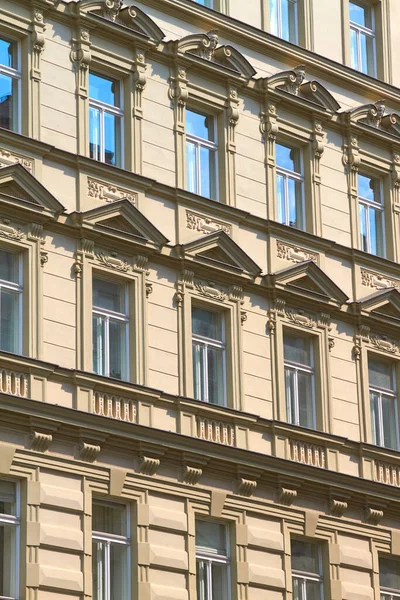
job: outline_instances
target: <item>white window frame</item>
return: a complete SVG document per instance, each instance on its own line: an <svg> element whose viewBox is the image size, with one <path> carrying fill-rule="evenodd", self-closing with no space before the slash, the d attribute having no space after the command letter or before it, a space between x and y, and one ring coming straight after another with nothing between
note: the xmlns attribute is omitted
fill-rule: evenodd
<svg viewBox="0 0 400 600"><path fill-rule="evenodd" d="M217 201L219 200L218 160L218 143L217 120L215 116L211 114L204 114L202 111L192 110L189 106L188 110L204 116L209 119L212 119L214 138L214 142L194 135L186 132L185 159L186 169L187 174L188 156L187 144L190 143L195 146L195 162L196 184L196 191L192 193L202 196L201 183L201 173L200 148L204 147L213 152L215 157L215 179L214 183L215 187L215 198L210 197L210 199Z"/></svg>
<svg viewBox="0 0 400 600"><path fill-rule="evenodd" d="M99 132L100 138L99 142L100 154L99 162L105 163L105 131L104 116L106 112L120 118L120 146L119 150L120 158L120 165L116 160L115 165L108 165L111 166L115 166L120 168L124 168L124 159L123 155L124 141L124 120L123 97L123 86L121 81L113 78L111 78L96 71L92 73L101 78L114 81L119 87L120 108L90 97L90 86L89 89L89 155L90 153L90 108L94 108L100 112L100 128Z"/></svg>
<svg viewBox="0 0 400 600"><path fill-rule="evenodd" d="M281 39L286 39L282 37L282 0L275 0L277 8L277 33L272 33L272 25L270 28L272 34ZM295 35L295 39L293 40L288 39L287 41L294 44L298 44L299 37L298 26L298 0L288 0L288 2L291 2L295 7L294 13L295 17L294 27ZM270 23L271 21L271 4L270 6ZM274 0L270 0L270 4L271 2Z"/></svg>
<svg viewBox="0 0 400 600"><path fill-rule="evenodd" d="M378 394L378 412L379 430L377 433L377 439L373 440L374 444L381 447L385 447L384 442L383 412L382 409L382 396L386 396L393 399L394 407L394 412L396 425L395 429L396 433L396 437L395 441L396 445L396 449L399 449L399 438L398 413L396 383L395 369L393 363L391 366L392 374L393 390L389 390L385 388L379 388L370 384L369 381L369 392L370 412L371 410L371 393ZM372 414L371 416L371 426L372 424ZM372 433L374 430L372 427Z"/></svg>
<svg viewBox="0 0 400 600"><path fill-rule="evenodd" d="M315 391L315 375L314 354L313 341L306 337L307 342L310 348L310 365L306 365L290 361L284 359L285 394L286 414L288 422L299 427L300 425L299 395L298 386L298 373L301 372L306 373L312 376L311 380L312 406L312 428L316 429L316 414ZM288 410L286 380L286 374L289 369L294 375L294 409L295 421L294 423L290 420L292 412ZM283 343L285 343L285 332L283 335ZM296 334L291 333L287 334L292 336Z"/></svg>
<svg viewBox="0 0 400 600"><path fill-rule="evenodd" d="M381 233L382 237L382 244L383 250L382 259L386 256L385 214L384 199L384 193L382 180L363 172L358 174L377 181L379 181L379 196L380 202L373 201L363 197L358 192L358 202L359 208L358 213L358 217L360 221L359 226L359 231L360 247L362 246L361 237L360 205L366 208L366 230L367 252L374 255L372 251L370 219L369 214L369 208L382 213L382 229ZM357 189L358 187L358 176L357 178Z"/></svg>
<svg viewBox="0 0 400 600"><path fill-rule="evenodd" d="M131 583L130 555L131 546L129 534L130 530L130 514L129 507L124 504L126 519L126 536L106 533L93 530L92 533L92 542L100 542L105 544L105 560L106 564L105 573L105 593L103 598L99 589L97 595L102 600L112 600L110 585L111 576L110 549L111 545L121 545L127 547L126 556L126 582L128 593L126 598L130 597ZM112 503L102 502L95 500L94 504L106 504L110 506L115 506L117 503Z"/></svg>
<svg viewBox="0 0 400 600"><path fill-rule="evenodd" d="M278 175L282 176L284 180L284 221L280 222L285 225L304 231L306 223L305 205L304 182L303 153L301 149L299 148L284 144L279 144L291 149L299 153L300 173L276 165L276 192L278 189L278 184L277 179ZM300 202L301 208L301 221L302 219L301 227L290 225L289 218L289 195L288 180L292 179L297 182L300 182L301 188L300 198L295 198L296 206L298 201ZM277 207L277 213L279 213L278 206ZM278 192L277 194L277 202L278 200Z"/></svg>
<svg viewBox="0 0 400 600"><path fill-rule="evenodd" d="M104 337L105 353L105 372L103 376L110 377L110 339L109 332L110 320L126 324L125 329L125 364L121 364L121 381L125 381L129 380L129 330L130 326L129 309L129 293L127 288L127 284L110 280L110 282L123 287L124 302L126 311L122 313L95 306L92 301L92 318L95 316L105 319ZM99 279L104 281L108 281L107 279L93 275L92 281L95 279ZM92 365L93 363L93 355L92 357Z"/></svg>
<svg viewBox="0 0 400 600"><path fill-rule="evenodd" d="M206 548L196 545L196 577L197 575L197 561L200 560L204 562L206 570L207 584L207 591L209 592L204 594L204 600L228 600L231 596L230 554L229 550L230 546L229 528L226 524L218 523L224 525L226 538L226 547L227 551L226 555L221 555L209 548ZM217 598L213 598L212 591L212 564L216 564L225 565L226 569L226 575L227 597L226 599ZM197 520L202 521L202 518Z"/></svg>
<svg viewBox="0 0 400 600"><path fill-rule="evenodd" d="M17 257L18 259L18 284L5 280L0 280L0 290L4 289L18 294L18 346L15 354L22 354L22 319L23 315L22 304L23 295L22 270L22 256L20 252ZM10 249L4 247L0 247L0 252L5 251L10 253L17 254ZM1 293L0 295L0 315L1 313Z"/></svg>
<svg viewBox="0 0 400 600"><path fill-rule="evenodd" d="M323 571L322 558L322 554L320 545L316 544L318 548L318 559L319 573L311 573L303 571L298 571L292 568L292 584L294 579L298 579L301 583L302 588L303 600L308 600L307 596L306 587L307 582L315 582L320 584L320 600L324 600Z"/></svg>
<svg viewBox="0 0 400 600"><path fill-rule="evenodd" d="M13 120L17 122L12 122L12 127L11 131L15 131L17 133L21 133L21 119L22 115L21 100L21 53L20 44L18 41L11 38L3 37L1 34L0 39L10 43L14 46L16 53L17 69L11 68L0 64L0 74L8 76L17 81L17 114Z"/></svg>
<svg viewBox="0 0 400 600"><path fill-rule="evenodd" d="M10 582L12 587L15 591L15 596L10 597L0 596L0 600L18 600L19 596L19 589L20 557L20 488L18 482L10 482L15 484L15 509L16 515L0 514L0 525L2 525L15 528L15 558L14 556L15 563L14 574L11 574Z"/></svg>
<svg viewBox="0 0 400 600"><path fill-rule="evenodd" d="M222 350L222 379L223 385L222 404L216 404L216 406L226 406L226 358L225 315L220 312L211 310L208 308L198 307L209 312L216 313L221 323L221 340L217 340L196 334L192 333L192 353L193 351L193 344L195 343L201 346L200 351L204 353L206 359L203 359L204 370L201 374L201 361L197 361L196 365L197 377L197 381L202 380L205 393L205 397L202 399L199 398L200 394L195 389L193 390L195 398L203 402L209 403L210 402L208 394L208 371L207 348L210 346ZM195 378L193 372L193 387L195 384ZM191 308L198 308L197 305Z"/></svg>
<svg viewBox="0 0 400 600"><path fill-rule="evenodd" d="M372 39L373 55L373 63L371 73L368 69L366 74L375 77L377 68L376 61L376 44L375 21L375 13L374 8L371 4L350 0L349 4L354 4L362 7L370 11L372 27L372 29L362 26L350 20L350 29L356 32L356 40L357 60L358 64L357 66L351 65L351 67L361 72L361 67L362 63L361 52L360 35L364 35ZM352 53L350 47L350 57ZM351 44L351 36L350 38L350 46Z"/></svg>

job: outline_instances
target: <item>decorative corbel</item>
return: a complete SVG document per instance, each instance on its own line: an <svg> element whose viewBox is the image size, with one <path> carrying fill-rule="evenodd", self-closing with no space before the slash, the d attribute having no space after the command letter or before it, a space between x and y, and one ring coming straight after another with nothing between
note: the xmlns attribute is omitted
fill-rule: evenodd
<svg viewBox="0 0 400 600"><path fill-rule="evenodd" d="M183 482L190 485L196 485L202 475L202 468L195 467L188 464L185 464L182 469Z"/></svg>
<svg viewBox="0 0 400 600"><path fill-rule="evenodd" d="M357 176L359 168L361 161L360 151L357 136L350 133L349 138L348 144L344 147L343 162L348 171L349 179L349 183L351 196L357 198Z"/></svg>
<svg viewBox="0 0 400 600"><path fill-rule="evenodd" d="M83 28L78 30L77 38L72 40L73 45L70 54L71 61L74 65L77 79L76 86L77 93L81 98L86 99L88 96L88 72L91 59L91 54L90 47L91 49L90 35L89 31Z"/></svg>
<svg viewBox="0 0 400 600"><path fill-rule="evenodd" d="M340 518L343 516L348 507L348 503L346 501L337 499L336 498L332 498L329 504L330 514L333 516Z"/></svg>
<svg viewBox="0 0 400 600"><path fill-rule="evenodd" d="M391 173L393 186L394 203L394 207L398 212L400 209L400 149L393 152L391 169Z"/></svg>
<svg viewBox="0 0 400 600"><path fill-rule="evenodd" d="M39 452L46 452L48 449L52 441L52 435L36 431L32 431L29 436L28 445L31 450Z"/></svg>
<svg viewBox="0 0 400 600"><path fill-rule="evenodd" d="M44 49L45 41L45 33L46 27L44 21L44 14L37 8L33 9L32 29L33 33L32 38L32 56L31 79L37 81L41 81L40 59Z"/></svg>
<svg viewBox="0 0 400 600"><path fill-rule="evenodd" d="M227 142L226 146L228 151L227 156L227 187L226 191L228 204L233 205L235 201L236 195L235 157L236 152L235 131L239 118L239 102L237 89L228 85L227 96L226 118L227 126Z"/></svg>
<svg viewBox="0 0 400 600"><path fill-rule="evenodd" d="M160 464L160 459L143 455L139 457L139 467L140 473L145 474L143 475L153 476L156 472Z"/></svg>
<svg viewBox="0 0 400 600"><path fill-rule="evenodd" d="M285 505L288 506L292 505L295 500L297 497L297 490L292 488L281 486L278 491L279 499L280 503Z"/></svg>
<svg viewBox="0 0 400 600"><path fill-rule="evenodd" d="M318 120L314 120L313 126L312 143L313 181L315 205L313 230L317 235L321 235L322 231L321 202L321 185L320 162L325 146L325 133L323 129L322 122Z"/></svg>
<svg viewBox="0 0 400 600"><path fill-rule="evenodd" d="M265 157L267 166L275 167L275 144L279 129L276 105L268 101L266 105L266 110L260 113L260 131L264 138L265 148Z"/></svg>
<svg viewBox="0 0 400 600"><path fill-rule="evenodd" d="M46 263L47 263L49 259L48 256L48 252L44 250L40 250L40 263L43 268Z"/></svg>
<svg viewBox="0 0 400 600"><path fill-rule="evenodd" d="M256 489L257 485L257 481L256 480L248 479L241 477L237 480L237 494L247 497L251 497L254 493Z"/></svg>
<svg viewBox="0 0 400 600"><path fill-rule="evenodd" d="M142 173L142 130L143 108L142 102L143 94L147 82L146 75L147 65L145 61L145 56L144 51L140 49L136 49L135 54L132 78L133 96L132 116L133 118L133 140L134 144L133 161L133 170L137 173Z"/></svg>
<svg viewBox="0 0 400 600"><path fill-rule="evenodd" d="M87 462L94 462L101 450L100 445L96 445L84 442L81 442L78 447L77 450L78 459Z"/></svg>
<svg viewBox="0 0 400 600"><path fill-rule="evenodd" d="M185 67L176 64L174 68L174 74L169 79L169 86L168 95L174 107L174 130L176 138L176 165L177 187L185 188L185 147L186 142L185 127L185 115L186 107L189 95L188 84Z"/></svg>
<svg viewBox="0 0 400 600"><path fill-rule="evenodd" d="M365 521L370 524L375 526L379 525L380 522L384 515L383 510L379 509L368 506L365 509Z"/></svg>

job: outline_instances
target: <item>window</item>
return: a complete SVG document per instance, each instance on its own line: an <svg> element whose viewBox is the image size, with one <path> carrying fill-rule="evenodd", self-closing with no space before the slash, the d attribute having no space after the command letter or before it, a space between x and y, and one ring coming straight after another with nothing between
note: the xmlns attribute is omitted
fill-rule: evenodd
<svg viewBox="0 0 400 600"><path fill-rule="evenodd" d="M349 2L350 18L350 43L351 67L374 77L376 73L375 44L374 15L374 10L372 6L358 2Z"/></svg>
<svg viewBox="0 0 400 600"><path fill-rule="evenodd" d="M186 110L186 159L187 189L191 192L198 194L211 199L217 200L217 156L216 127L215 118L190 110Z"/></svg>
<svg viewBox="0 0 400 600"><path fill-rule="evenodd" d="M195 0L196 3L200 4L209 8L214 8L213 4L213 0Z"/></svg>
<svg viewBox="0 0 400 600"><path fill-rule="evenodd" d="M129 319L127 305L127 286L103 279L93 278L93 369L95 373L120 379L127 379L129 375L127 362L128 354L128 331Z"/></svg>
<svg viewBox="0 0 400 600"><path fill-rule="evenodd" d="M224 321L223 317L220 313L203 309L198 307L192 307L192 335L193 369L194 397L199 400L220 405L225 404L225 353L224 330Z"/></svg>
<svg viewBox="0 0 400 600"><path fill-rule="evenodd" d="M0 599L12 600L18 598L18 555L19 533L18 529L19 521L19 511L17 491L17 487L15 483L5 481L1 481L0 484Z"/></svg>
<svg viewBox="0 0 400 600"><path fill-rule="evenodd" d="M298 43L297 22L297 0L270 0L270 25L272 34L293 43Z"/></svg>
<svg viewBox="0 0 400 600"><path fill-rule="evenodd" d="M20 79L18 48L17 43L0 38L0 127L11 130L18 130L18 102Z"/></svg>
<svg viewBox="0 0 400 600"><path fill-rule="evenodd" d="M319 545L315 543L304 542L297 540L291 540L291 562L292 576L293 600L322 600L323 596L323 587L322 568L321 549Z"/></svg>
<svg viewBox="0 0 400 600"><path fill-rule="evenodd" d="M384 229L384 208L382 200L382 185L379 179L361 174L358 174L358 189L359 207L360 229L360 239L361 249L369 253L379 256L385 256Z"/></svg>
<svg viewBox="0 0 400 600"><path fill-rule="evenodd" d="M300 229L304 229L303 184L304 179L301 173L301 154L299 149L286 146L280 144L276 144L276 177L278 212L278 222Z"/></svg>
<svg viewBox="0 0 400 600"><path fill-rule="evenodd" d="M229 596L229 546L228 531L226 525L208 521L196 520L196 570L197 592L197 600L228 600Z"/></svg>
<svg viewBox="0 0 400 600"><path fill-rule="evenodd" d="M396 560L384 558L380 558L379 561L380 600L398 600L400 597L400 563Z"/></svg>
<svg viewBox="0 0 400 600"><path fill-rule="evenodd" d="M89 73L89 116L90 148L90 157L102 162L112 165L121 166L122 130L122 121L123 115L122 106L121 83L93 73Z"/></svg>
<svg viewBox="0 0 400 600"><path fill-rule="evenodd" d="M310 428L315 428L316 424L314 392L313 345L310 338L298 336L291 334L284 334L284 367L287 421L292 424Z"/></svg>
<svg viewBox="0 0 400 600"><path fill-rule="evenodd" d="M369 360L369 388L371 412L372 437L373 443L377 445L395 449L398 447L397 405L397 400L395 386L395 381L393 363L386 361L373 358Z"/></svg>
<svg viewBox="0 0 400 600"><path fill-rule="evenodd" d="M21 353L21 335L22 303L21 258L18 254L0 249L0 350L16 353Z"/></svg>
<svg viewBox="0 0 400 600"><path fill-rule="evenodd" d="M95 502L93 506L92 523L92 538L93 542L92 557L93 589L93 600L124 600L129 597L130 584L129 579L129 552L130 542L128 534L129 528L129 522L127 508L123 505Z"/></svg>

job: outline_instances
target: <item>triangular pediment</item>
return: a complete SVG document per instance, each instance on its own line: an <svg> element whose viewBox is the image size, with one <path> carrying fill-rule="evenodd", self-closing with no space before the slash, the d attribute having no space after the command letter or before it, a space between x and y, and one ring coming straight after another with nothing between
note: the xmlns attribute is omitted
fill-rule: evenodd
<svg viewBox="0 0 400 600"><path fill-rule="evenodd" d="M265 80L263 86L271 90L282 91L297 97L301 99L309 101L331 112L336 112L340 109L340 105L334 97L322 84L315 80L311 81L305 82L305 78L306 74L304 65L300 65L292 70L285 71L277 73Z"/></svg>
<svg viewBox="0 0 400 600"><path fill-rule="evenodd" d="M340 306L348 300L348 297L313 261L305 261L282 270L272 275L266 277L267 285L319 302Z"/></svg>
<svg viewBox="0 0 400 600"><path fill-rule="evenodd" d="M367 313L375 318L398 322L400 319L400 292L394 288L387 290L381 290L363 299L356 303L360 308L361 312Z"/></svg>
<svg viewBox="0 0 400 600"><path fill-rule="evenodd" d="M204 34L192 34L172 43L173 52L179 55L193 56L195 58L199 58L203 61L211 66L220 66L230 71L247 80L251 79L256 73L256 71L246 58L234 47L229 45L219 45L218 30L212 30Z"/></svg>
<svg viewBox="0 0 400 600"><path fill-rule="evenodd" d="M42 214L47 218L50 216L55 218L65 210L63 206L36 178L19 163L15 163L0 168L0 204L14 210L24 209L37 214Z"/></svg>
<svg viewBox="0 0 400 600"><path fill-rule="evenodd" d="M147 38L157 45L158 45L165 36L164 32L160 28L146 13L136 6L124 6L123 0L81 0L80 5L81 10L85 13L101 17L117 25L121 25L129 29L133 32Z"/></svg>
<svg viewBox="0 0 400 600"><path fill-rule="evenodd" d="M168 242L167 238L127 199L123 199L80 213L76 212L71 215L72 222L77 226L100 233L109 238L128 240L143 245L149 245L159 249Z"/></svg>
<svg viewBox="0 0 400 600"><path fill-rule="evenodd" d="M255 262L241 249L239 245L235 242L223 231L219 231L207 235L179 247L179 254L185 258L213 267L240 274L245 274L253 278L260 274L261 270Z"/></svg>

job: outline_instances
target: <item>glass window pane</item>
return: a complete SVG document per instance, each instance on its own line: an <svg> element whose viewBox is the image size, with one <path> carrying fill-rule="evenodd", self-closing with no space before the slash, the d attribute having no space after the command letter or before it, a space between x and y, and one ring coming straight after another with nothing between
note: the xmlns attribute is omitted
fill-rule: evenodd
<svg viewBox="0 0 400 600"><path fill-rule="evenodd" d="M298 150L281 144L276 144L276 163L277 167L281 167L294 172L300 173L300 154Z"/></svg>
<svg viewBox="0 0 400 600"><path fill-rule="evenodd" d="M111 79L93 73L89 73L89 94L90 98L110 105L120 107L120 83Z"/></svg>
<svg viewBox="0 0 400 600"><path fill-rule="evenodd" d="M13 43L4 39L0 39L0 65L3 65L7 67L17 69L16 58L17 58L16 45Z"/></svg>
<svg viewBox="0 0 400 600"><path fill-rule="evenodd" d="M93 596L93 600L105 600L106 596L106 542L93 541L92 548L92 564L93 586L92 592Z"/></svg>
<svg viewBox="0 0 400 600"><path fill-rule="evenodd" d="M18 284L19 282L19 255L14 253L3 250L0 250L0 280L6 281Z"/></svg>
<svg viewBox="0 0 400 600"><path fill-rule="evenodd" d="M196 578L197 596L197 600L208 600L209 596L208 589L207 566L207 564L205 561L197 559L196 564Z"/></svg>
<svg viewBox="0 0 400 600"><path fill-rule="evenodd" d="M224 392L223 369L223 350L208 346L207 351L208 395L209 403L218 404L222 405L224 402Z"/></svg>
<svg viewBox="0 0 400 600"><path fill-rule="evenodd" d="M351 67L358 70L359 69L358 50L358 32L353 29L350 29L350 43L351 63Z"/></svg>
<svg viewBox="0 0 400 600"><path fill-rule="evenodd" d="M100 145L100 135L101 119L101 115L99 110L91 107L89 109L89 143L90 157L96 160L101 160Z"/></svg>
<svg viewBox="0 0 400 600"><path fill-rule="evenodd" d="M296 43L296 2L293 0L281 0L281 38L291 42Z"/></svg>
<svg viewBox="0 0 400 600"><path fill-rule="evenodd" d="M200 145L200 194L205 197L213 199L216 199L216 152Z"/></svg>
<svg viewBox="0 0 400 600"><path fill-rule="evenodd" d="M217 554L223 555L227 555L226 536L226 525L210 521L205 521L196 519L195 528L195 542L197 548L205 548L209 551L213 551Z"/></svg>
<svg viewBox="0 0 400 600"><path fill-rule="evenodd" d="M116 321L110 318L109 327L109 342L110 346L109 351L109 361L110 363L109 368L109 376L119 379L126 378L126 340L127 324L122 322Z"/></svg>
<svg viewBox="0 0 400 600"><path fill-rule="evenodd" d="M126 535L126 507L123 505L113 504L105 504L98 502L94 502L92 510L92 530L97 532L108 533L118 535Z"/></svg>
<svg viewBox="0 0 400 600"><path fill-rule="evenodd" d="M293 591L293 600L307 600L304 598L303 591L303 580L299 578L294 576L292 581Z"/></svg>
<svg viewBox="0 0 400 600"><path fill-rule="evenodd" d="M301 229L303 228L302 203L302 194L301 183L292 179L288 176L288 193L289 215L289 220L288 225Z"/></svg>
<svg viewBox="0 0 400 600"><path fill-rule="evenodd" d="M396 435L397 429L397 418L396 414L395 405L396 399L382 395L382 408L383 430L384 438L383 442L385 447L395 449L397 448L397 439Z"/></svg>
<svg viewBox="0 0 400 600"><path fill-rule="evenodd" d="M299 417L299 425L304 427L313 428L315 427L315 422L313 404L313 389L312 391L313 378L311 374L304 373L299 371L297 374L298 384Z"/></svg>
<svg viewBox="0 0 400 600"><path fill-rule="evenodd" d="M379 256L384 256L383 216L383 210L376 210L370 207L368 210L369 212L370 240L370 247L369 251L373 254Z"/></svg>
<svg viewBox="0 0 400 600"><path fill-rule="evenodd" d="M93 306L116 312L123 313L125 312L124 286L108 281L101 279L93 278Z"/></svg>
<svg viewBox="0 0 400 600"><path fill-rule="evenodd" d="M13 122L16 108L17 88L16 90L17 83L14 79L6 75L0 73L0 127L10 130L13 130Z"/></svg>
<svg viewBox="0 0 400 600"><path fill-rule="evenodd" d="M320 575L319 554L319 546L316 544L295 540L291 540L291 564L292 570Z"/></svg>
<svg viewBox="0 0 400 600"><path fill-rule="evenodd" d="M366 40L365 41L365 50L364 50L366 57L366 70L365 72L372 76L375 76L376 72L375 50L374 46L375 42L373 37L369 36L365 36Z"/></svg>
<svg viewBox="0 0 400 600"><path fill-rule="evenodd" d="M196 153L196 145L188 141L187 140L186 147L186 173L187 183L186 181L188 191L194 193L198 193L197 184L197 176Z"/></svg>
<svg viewBox="0 0 400 600"><path fill-rule="evenodd" d="M193 334L215 340L222 341L222 322L221 315L216 312L210 311L197 307L192 307L192 330Z"/></svg>
<svg viewBox="0 0 400 600"><path fill-rule="evenodd" d="M16 531L15 527L9 526L5 527L0 525L0 596L10 598L15 597L15 591L14 583L16 580L16 575L15 571L16 565Z"/></svg>
<svg viewBox="0 0 400 600"><path fill-rule="evenodd" d="M214 124L214 118L211 116L209 116L186 109L186 132L191 135L207 140L214 142L215 141Z"/></svg>
<svg viewBox="0 0 400 600"><path fill-rule="evenodd" d="M113 114L104 111L104 162L111 165L120 165L121 132L121 119Z"/></svg>
<svg viewBox="0 0 400 600"><path fill-rule="evenodd" d="M289 35L288 40L293 43L297 43L297 13L296 15L297 7L297 0L288 0L288 21Z"/></svg>
<svg viewBox="0 0 400 600"><path fill-rule="evenodd" d="M193 375L194 395L195 399L204 401L206 398L205 387L204 389L205 381L205 347L201 344L193 343Z"/></svg>
<svg viewBox="0 0 400 600"><path fill-rule="evenodd" d="M276 179L277 183L277 193L278 215L278 220L280 223L287 224L286 216L285 199L285 177L277 173Z"/></svg>
<svg viewBox="0 0 400 600"><path fill-rule="evenodd" d="M322 597L321 592L321 583L317 582L307 581L306 584L306 600L321 600Z"/></svg>
<svg viewBox="0 0 400 600"><path fill-rule="evenodd" d="M19 316L19 302L20 294L3 288L0 291L0 349L8 352L19 353L19 339L20 335Z"/></svg>
<svg viewBox="0 0 400 600"><path fill-rule="evenodd" d="M353 2L349 2L350 17L350 21L359 25L368 27L366 20L366 9L362 6Z"/></svg>
<svg viewBox="0 0 400 600"><path fill-rule="evenodd" d="M16 516L16 487L15 483L6 481L0 481L0 513L10 515Z"/></svg>
<svg viewBox="0 0 400 600"><path fill-rule="evenodd" d="M359 33L359 38L361 57L360 71L367 74L369 73L369 69L372 68L372 65L369 65L368 57L367 40L367 35L366 37L363 33Z"/></svg>
<svg viewBox="0 0 400 600"><path fill-rule="evenodd" d="M93 363L93 371L100 375L106 375L106 365L105 352L106 348L105 331L106 322L104 318L94 315L92 321L92 341Z"/></svg>
<svg viewBox="0 0 400 600"><path fill-rule="evenodd" d="M368 363L369 373L369 379L370 385L378 388L383 389L394 390L393 367L392 363L378 360L370 358Z"/></svg>
<svg viewBox="0 0 400 600"><path fill-rule="evenodd" d="M274 35L279 36L278 15L278 1L280 0L270 0L270 25L271 33Z"/></svg>
<svg viewBox="0 0 400 600"><path fill-rule="evenodd" d="M128 598L127 593L127 547L119 544L111 544L110 549L110 598L113 600L124 600Z"/></svg>
<svg viewBox="0 0 400 600"><path fill-rule="evenodd" d="M212 563L212 599L219 600L227 600L227 569L226 565L216 563Z"/></svg>
<svg viewBox="0 0 400 600"><path fill-rule="evenodd" d="M360 246L363 251L368 252L369 250L367 230L368 230L367 225L367 207L363 204L359 204L359 209L360 231Z"/></svg>
<svg viewBox="0 0 400 600"><path fill-rule="evenodd" d="M291 369L285 367L285 386L286 402L287 420L289 423L296 424L297 418L296 420L295 397L295 384L296 386L295 372Z"/></svg>
<svg viewBox="0 0 400 600"><path fill-rule="evenodd" d="M371 391L370 394L371 421L372 442L377 445L381 445L382 443L380 433L380 428L379 405L379 395L376 393Z"/></svg>
<svg viewBox="0 0 400 600"><path fill-rule="evenodd" d="M358 174L358 195L362 198L371 201L380 203L380 184L379 179L360 174Z"/></svg>
<svg viewBox="0 0 400 600"><path fill-rule="evenodd" d="M285 361L293 362L299 364L304 365L311 366L311 347L310 340L304 337L285 334L284 337L284 355Z"/></svg>
<svg viewBox="0 0 400 600"><path fill-rule="evenodd" d="M379 563L379 568L380 586L385 588L389 588L400 592L400 561L395 560L380 558Z"/></svg>

